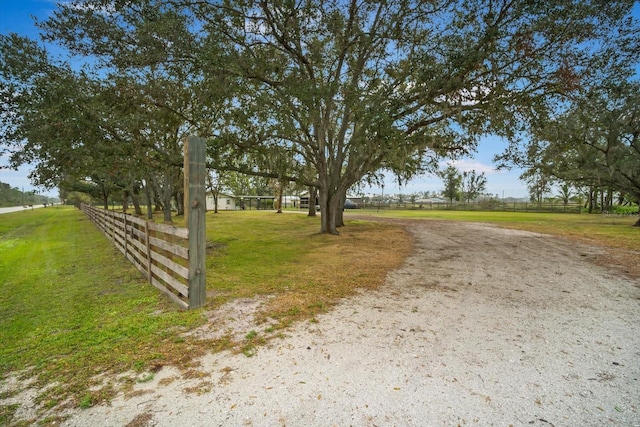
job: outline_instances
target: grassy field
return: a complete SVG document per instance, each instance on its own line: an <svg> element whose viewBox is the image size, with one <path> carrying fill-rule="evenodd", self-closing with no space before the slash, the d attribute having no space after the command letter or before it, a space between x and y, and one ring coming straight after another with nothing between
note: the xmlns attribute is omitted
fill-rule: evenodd
<svg viewBox="0 0 640 427"><path fill-rule="evenodd" d="M340 237L317 234L320 220L298 213L275 214L271 211L250 211L209 213L207 217L208 263L208 303L204 309L182 312L144 279L104 237L80 211L65 206L1 215L0 221L0 379L5 382L10 376L34 379L36 387L51 384L38 398L45 408L59 408L66 405L85 407L108 399L117 391L108 374L130 372L129 383L152 377L155 370L168 364L189 368L196 357L208 351L240 347L226 338L215 341L198 341L183 334L206 322L206 313L235 298L272 295L262 315L276 320L275 328L285 328L296 320L311 319L357 289L374 289L382 283L387 272L400 265L411 249L411 239L399 226L384 222L373 222L357 219L362 211L348 211L347 224ZM635 218L594 215L438 211L366 211L374 217L425 220L451 220L490 222L503 226L553 234L632 251L640 252L640 229L630 227ZM0 425L12 425L16 406L1 403L12 393L0 394ZM255 331L247 331L247 339L255 339Z"/></svg>
<svg viewBox="0 0 640 427"><path fill-rule="evenodd" d="M202 318L198 312L180 313L156 291L141 280L140 275L128 265L80 212L71 208L48 208L3 215L0 219L0 357L0 377L4 378L11 373L19 373L23 377L34 377L38 385L55 384L38 398L47 407L65 404L88 406L108 396L110 387L94 393L86 391L93 385L95 376L105 372L130 370L141 371L155 364L177 362L177 355L191 351L190 345L179 338L180 332L198 325ZM0 413L0 425L6 425L8 416L5 407Z"/></svg>
<svg viewBox="0 0 640 427"><path fill-rule="evenodd" d="M610 216L595 214L544 213L526 212L500 212L429 210L367 210L363 212L357 211L348 212L352 214L364 213L374 218L399 218L433 220L433 219L494 223L504 227L515 228L529 231L556 235L617 248L640 251L640 228L631 227L638 216Z"/></svg>
<svg viewBox="0 0 640 427"><path fill-rule="evenodd" d="M309 317L333 304L338 299L351 294L357 288L374 288L381 284L388 270L400 265L410 249L410 239L403 230L392 226L357 220L343 229L340 237L318 234L319 220L300 213L287 212L279 215L269 211L248 211L228 212L224 211L217 214L208 213L207 222L208 256L208 294L217 304L233 298L270 294L275 295L266 308L265 315L277 319L285 326L293 320Z"/></svg>

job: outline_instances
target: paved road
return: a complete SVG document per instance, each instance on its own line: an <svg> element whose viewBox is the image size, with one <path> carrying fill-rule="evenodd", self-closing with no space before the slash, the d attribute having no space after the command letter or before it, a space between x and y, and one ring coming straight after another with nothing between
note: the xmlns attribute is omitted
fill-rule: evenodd
<svg viewBox="0 0 640 427"><path fill-rule="evenodd" d="M0 214L4 214L13 212L26 210L28 209L32 209L32 208L26 208L22 206L15 206L17 207L12 207L0 208ZM45 206L41 204L38 205L34 205L33 204L33 209L38 208L41 208Z"/></svg>

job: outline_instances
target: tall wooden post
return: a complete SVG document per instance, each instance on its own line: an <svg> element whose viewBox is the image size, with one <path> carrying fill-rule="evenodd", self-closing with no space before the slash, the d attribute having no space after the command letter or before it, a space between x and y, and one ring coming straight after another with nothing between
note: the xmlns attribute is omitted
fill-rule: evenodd
<svg viewBox="0 0 640 427"><path fill-rule="evenodd" d="M184 205L185 217L189 231L189 282L188 303L189 309L201 307L205 304L206 292L206 235L205 231L206 197L205 179L206 173L205 140L197 137L189 137L185 142L184 174L185 178L185 195Z"/></svg>

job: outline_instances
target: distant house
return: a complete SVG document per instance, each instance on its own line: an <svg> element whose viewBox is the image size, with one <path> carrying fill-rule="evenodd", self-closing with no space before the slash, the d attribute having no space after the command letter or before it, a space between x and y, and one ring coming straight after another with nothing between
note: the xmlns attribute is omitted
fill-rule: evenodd
<svg viewBox="0 0 640 427"><path fill-rule="evenodd" d="M422 198L415 200L414 204L420 205L419 206L419 208L427 207L431 207L434 205L443 205L448 203L449 202L445 199L440 197L432 197L428 198Z"/></svg>
<svg viewBox="0 0 640 427"><path fill-rule="evenodd" d="M282 203L284 208L288 208L291 207L295 208L299 206L300 202L300 197L296 196L283 196L283 198Z"/></svg>
<svg viewBox="0 0 640 427"><path fill-rule="evenodd" d="M236 197L228 194L218 193L218 210L234 210L238 209L236 201ZM207 211L215 211L215 201L212 195L208 194L206 198L206 207Z"/></svg>
<svg viewBox="0 0 640 427"><path fill-rule="evenodd" d="M350 209L357 209L363 207L363 198L359 196L351 196L347 195L347 199L345 201L345 208ZM299 200L299 205L300 209L308 209L309 205L309 192L305 192L300 195ZM317 209L319 209L319 201L317 197L315 203ZM292 206L296 206L295 204Z"/></svg>

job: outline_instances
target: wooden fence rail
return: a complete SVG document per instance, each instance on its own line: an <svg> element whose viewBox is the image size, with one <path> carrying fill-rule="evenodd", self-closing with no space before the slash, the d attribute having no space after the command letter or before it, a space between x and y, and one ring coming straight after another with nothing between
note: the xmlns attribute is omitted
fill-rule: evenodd
<svg viewBox="0 0 640 427"><path fill-rule="evenodd" d="M183 309L189 308L189 228L180 228L148 221L129 215L97 208L83 203L81 209L96 225L114 245L148 280L154 286L167 295Z"/></svg>

